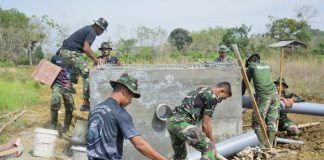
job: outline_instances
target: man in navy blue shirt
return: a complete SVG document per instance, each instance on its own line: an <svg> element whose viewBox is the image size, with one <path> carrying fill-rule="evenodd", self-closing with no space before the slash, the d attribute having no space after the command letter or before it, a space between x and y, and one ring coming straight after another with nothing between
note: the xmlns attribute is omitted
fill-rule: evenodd
<svg viewBox="0 0 324 160"><path fill-rule="evenodd" d="M110 81L110 84L113 88L113 93L109 98L95 106L90 111L89 117L87 141L88 141L87 148L87 154L89 160L121 160L123 153L123 142L125 138L131 141L135 148L145 156L151 159L162 160L167 160L154 150L145 140L141 138L140 133L136 129L133 123L131 115L126 111L125 107L131 103L133 97L136 98L140 98L140 94L137 92L138 88L138 84L136 79L132 76L124 72L117 81Z"/></svg>
<svg viewBox="0 0 324 160"><path fill-rule="evenodd" d="M73 34L63 41L62 49L60 54L64 61L74 69L77 75L81 75L83 79L83 97L84 101L81 108L89 108L90 104L89 99L90 98L89 91L89 83L88 79L89 75L89 68L87 62L81 57L84 52L89 58L93 60L95 67L98 63L98 60L92 51L91 46L95 40L96 36L100 36L106 29L109 23L103 18L99 18L93 25L89 25L82 28L73 33ZM76 77L72 77L72 79Z"/></svg>

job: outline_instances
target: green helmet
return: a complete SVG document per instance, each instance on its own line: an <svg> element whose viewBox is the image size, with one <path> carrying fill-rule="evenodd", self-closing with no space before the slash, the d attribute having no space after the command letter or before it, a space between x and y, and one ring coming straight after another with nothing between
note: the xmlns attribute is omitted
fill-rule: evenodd
<svg viewBox="0 0 324 160"><path fill-rule="evenodd" d="M110 80L110 84L113 88L117 85L115 84L121 84L125 86L127 88L133 93L135 98L140 98L141 95L138 92L138 80L134 77L133 76L128 74L129 73L123 73L120 78L116 81Z"/></svg>
<svg viewBox="0 0 324 160"><path fill-rule="evenodd" d="M228 46L222 45L218 50L219 53L227 53L229 51L227 47Z"/></svg>
<svg viewBox="0 0 324 160"><path fill-rule="evenodd" d="M105 49L103 48L111 49L112 51L112 49L109 44L108 42L102 42L101 44L101 48L100 46L99 50Z"/></svg>
<svg viewBox="0 0 324 160"><path fill-rule="evenodd" d="M101 29L105 31L107 29L108 23L104 18L99 18L98 20L94 21L96 25L98 25Z"/></svg>

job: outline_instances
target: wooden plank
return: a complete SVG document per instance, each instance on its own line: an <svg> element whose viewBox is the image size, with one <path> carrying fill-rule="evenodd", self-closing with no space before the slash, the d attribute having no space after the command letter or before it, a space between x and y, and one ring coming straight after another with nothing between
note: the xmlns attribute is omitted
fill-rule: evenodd
<svg viewBox="0 0 324 160"><path fill-rule="evenodd" d="M60 72L62 68L56 65L51 63L44 59L42 59L32 74L31 77L33 77L35 80L47 85L51 86L54 81L55 80L57 76Z"/></svg>
<svg viewBox="0 0 324 160"><path fill-rule="evenodd" d="M262 119L255 99L249 82L247 77L246 72L245 66L244 66L239 52L236 44L233 44L232 47L234 50L235 55L238 60L238 62L241 68L241 72L243 79L244 82L247 90L249 94L252 104L254 113L256 114L256 119L257 117L258 122L260 125L263 136L266 141L266 145L270 148L273 146L270 144L266 130L265 125L265 123L263 119Z"/></svg>

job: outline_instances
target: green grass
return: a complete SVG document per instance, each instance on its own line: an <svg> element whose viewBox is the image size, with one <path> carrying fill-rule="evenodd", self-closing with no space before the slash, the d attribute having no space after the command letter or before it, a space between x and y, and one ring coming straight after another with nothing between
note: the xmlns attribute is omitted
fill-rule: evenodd
<svg viewBox="0 0 324 160"><path fill-rule="evenodd" d="M36 104L39 100L38 89L40 88L40 84L32 79L30 76L31 72L33 68L29 67L18 67L16 68L0 68L0 110L1 112L6 111L16 111L33 104Z"/></svg>

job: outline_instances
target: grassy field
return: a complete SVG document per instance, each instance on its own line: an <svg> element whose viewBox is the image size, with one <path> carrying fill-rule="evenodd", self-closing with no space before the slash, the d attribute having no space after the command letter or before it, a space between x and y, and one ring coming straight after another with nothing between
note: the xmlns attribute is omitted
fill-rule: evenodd
<svg viewBox="0 0 324 160"><path fill-rule="evenodd" d="M9 111L16 111L22 108L24 108L37 103L38 102L40 97L38 93L38 91L41 87L41 85L32 79L30 76L34 67L24 66L23 67L9 68L0 68L0 111L4 112Z"/></svg>

